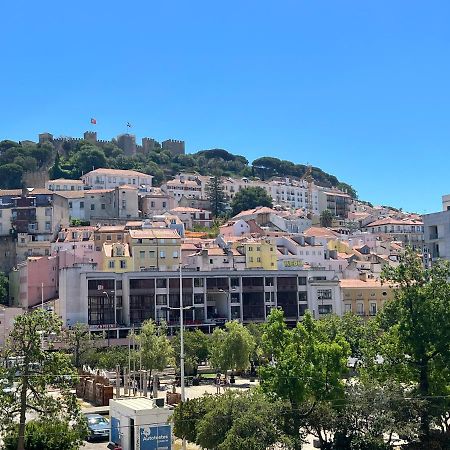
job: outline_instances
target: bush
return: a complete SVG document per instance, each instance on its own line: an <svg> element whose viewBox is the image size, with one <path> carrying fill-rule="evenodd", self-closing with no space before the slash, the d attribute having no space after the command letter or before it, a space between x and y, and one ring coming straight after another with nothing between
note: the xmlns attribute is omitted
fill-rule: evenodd
<svg viewBox="0 0 450 450"><path fill-rule="evenodd" d="M57 419L49 421L42 420L40 421L31 421L26 424L25 433L25 450L78 450L81 444L83 439L87 434L85 429L81 430L76 428L72 429L67 423ZM5 436L3 450L16 450L18 445L18 424Z"/></svg>

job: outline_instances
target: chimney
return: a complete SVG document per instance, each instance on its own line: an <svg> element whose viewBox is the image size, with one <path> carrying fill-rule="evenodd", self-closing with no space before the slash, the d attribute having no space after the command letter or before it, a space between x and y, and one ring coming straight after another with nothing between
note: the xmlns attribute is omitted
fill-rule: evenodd
<svg viewBox="0 0 450 450"><path fill-rule="evenodd" d="M367 273L365 272L360 272L359 275L359 279L362 281L367 281Z"/></svg>

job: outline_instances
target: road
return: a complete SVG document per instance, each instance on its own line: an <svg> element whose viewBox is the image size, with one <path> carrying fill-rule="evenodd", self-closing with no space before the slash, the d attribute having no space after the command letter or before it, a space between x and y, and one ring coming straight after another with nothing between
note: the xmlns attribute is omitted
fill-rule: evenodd
<svg viewBox="0 0 450 450"><path fill-rule="evenodd" d="M107 448L108 441L96 441L94 442L85 442L83 446L79 448L81 449L79 450L106 450Z"/></svg>

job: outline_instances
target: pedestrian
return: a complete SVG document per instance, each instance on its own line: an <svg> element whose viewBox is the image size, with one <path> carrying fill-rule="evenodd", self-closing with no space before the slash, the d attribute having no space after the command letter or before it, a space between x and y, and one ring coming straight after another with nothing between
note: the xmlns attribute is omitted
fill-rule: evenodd
<svg viewBox="0 0 450 450"><path fill-rule="evenodd" d="M216 390L216 394L220 394L221 384L221 375L219 372L216 376L215 380Z"/></svg>

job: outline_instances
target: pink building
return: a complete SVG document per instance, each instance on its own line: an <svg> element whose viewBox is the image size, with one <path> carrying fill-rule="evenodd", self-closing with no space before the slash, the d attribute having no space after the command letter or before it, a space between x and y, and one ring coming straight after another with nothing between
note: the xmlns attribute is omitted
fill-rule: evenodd
<svg viewBox="0 0 450 450"><path fill-rule="evenodd" d="M56 240L52 244L52 255L59 257L59 269L67 267L71 267L76 264L85 263L93 263L100 267L102 260L102 252L97 250L94 244L94 230L97 228L93 226L78 227L64 228L59 232Z"/></svg>
<svg viewBox="0 0 450 450"><path fill-rule="evenodd" d="M44 302L58 296L58 257L52 256L43 256L41 257L28 257L26 261L20 263L10 276L10 292L14 305L27 309L33 306L40 304L43 296Z"/></svg>

